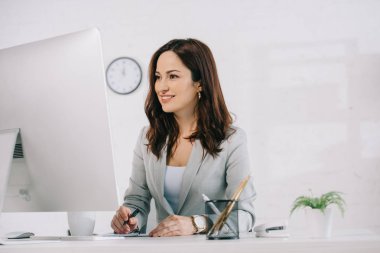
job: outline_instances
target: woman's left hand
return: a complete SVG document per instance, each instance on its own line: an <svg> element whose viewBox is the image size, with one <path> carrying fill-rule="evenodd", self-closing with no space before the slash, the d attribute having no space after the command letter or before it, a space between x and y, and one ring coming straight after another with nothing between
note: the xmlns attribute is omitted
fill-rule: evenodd
<svg viewBox="0 0 380 253"><path fill-rule="evenodd" d="M152 230L149 234L149 236L156 237L178 236L181 235L190 235L195 234L196 230L193 224L192 219L191 217L185 216L171 215L159 223L156 228Z"/></svg>

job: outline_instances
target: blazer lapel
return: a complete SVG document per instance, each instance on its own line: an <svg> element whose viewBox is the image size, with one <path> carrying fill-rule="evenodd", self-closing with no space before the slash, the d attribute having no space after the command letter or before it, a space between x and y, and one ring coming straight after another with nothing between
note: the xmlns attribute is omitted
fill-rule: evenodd
<svg viewBox="0 0 380 253"><path fill-rule="evenodd" d="M193 181L200 168L203 161L202 157L203 153L203 148L199 140L195 140L190 157L188 162L184 173L183 178L179 199L178 209L177 213L180 213L181 209L190 190Z"/></svg>

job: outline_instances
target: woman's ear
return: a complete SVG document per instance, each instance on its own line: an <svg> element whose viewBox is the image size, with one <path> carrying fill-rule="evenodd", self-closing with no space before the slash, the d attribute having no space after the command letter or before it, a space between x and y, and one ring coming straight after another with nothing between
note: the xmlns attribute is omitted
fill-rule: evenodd
<svg viewBox="0 0 380 253"><path fill-rule="evenodd" d="M197 92L201 92L202 90L202 86L200 81L196 82L195 84L197 88Z"/></svg>

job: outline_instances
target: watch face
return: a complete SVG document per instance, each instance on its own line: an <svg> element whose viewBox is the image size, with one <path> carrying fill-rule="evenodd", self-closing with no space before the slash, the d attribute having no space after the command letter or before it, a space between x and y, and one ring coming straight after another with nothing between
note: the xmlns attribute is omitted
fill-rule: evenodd
<svg viewBox="0 0 380 253"><path fill-rule="evenodd" d="M198 231L196 232L201 232L206 229L206 222L205 217L198 215L194 215L193 217L195 225L196 225Z"/></svg>
<svg viewBox="0 0 380 253"><path fill-rule="evenodd" d="M132 92L137 89L141 82L142 76L142 72L141 68L137 62L133 59L128 57L121 57L112 61L109 65L106 71L106 80L109 87L115 92L119 94L128 94Z"/></svg>

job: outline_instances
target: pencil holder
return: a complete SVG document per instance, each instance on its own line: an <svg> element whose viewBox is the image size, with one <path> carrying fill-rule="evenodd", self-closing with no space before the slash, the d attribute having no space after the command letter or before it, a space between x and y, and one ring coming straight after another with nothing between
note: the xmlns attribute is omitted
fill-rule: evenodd
<svg viewBox="0 0 380 253"><path fill-rule="evenodd" d="M206 238L210 240L223 239L239 239L238 214L238 201L228 200L210 200L205 202L205 213L208 218L212 221L213 225L209 230Z"/></svg>

